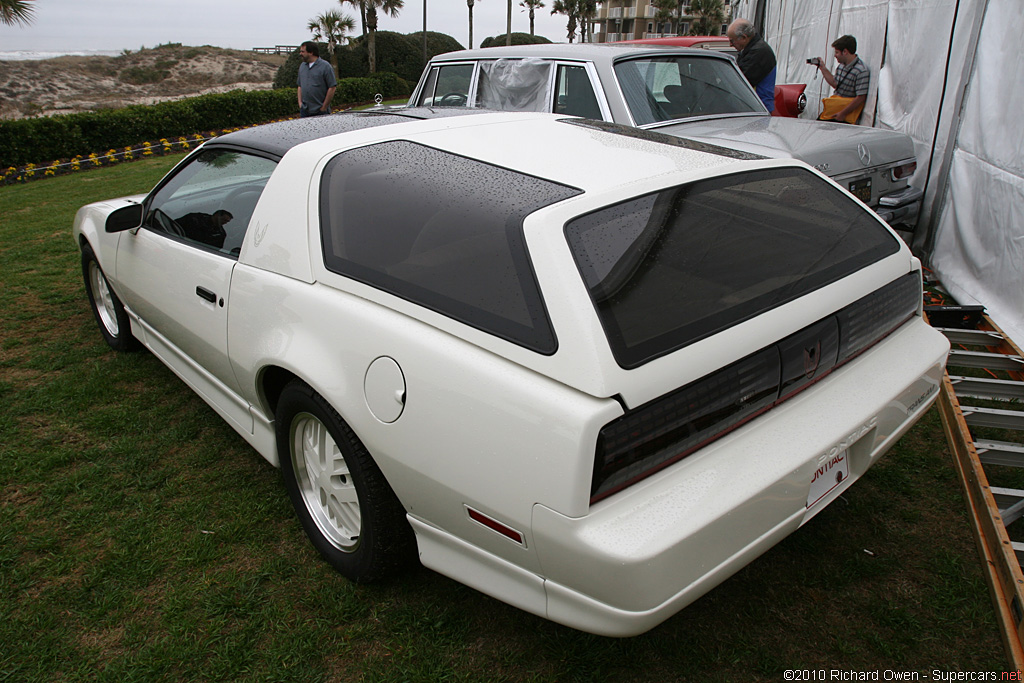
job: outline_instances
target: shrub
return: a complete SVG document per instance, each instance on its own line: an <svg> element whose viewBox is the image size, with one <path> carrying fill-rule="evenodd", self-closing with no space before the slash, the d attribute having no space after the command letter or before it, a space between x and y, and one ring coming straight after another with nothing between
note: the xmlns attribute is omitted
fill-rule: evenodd
<svg viewBox="0 0 1024 683"><path fill-rule="evenodd" d="M442 33L427 31L427 60L436 55L466 49L455 39L449 35ZM407 35L417 49L422 53L422 32L416 32Z"/></svg>
<svg viewBox="0 0 1024 683"><path fill-rule="evenodd" d="M402 79L411 83L417 82L424 66L422 47L422 31L406 35L386 31L378 31L376 35L377 64L378 72L393 72ZM362 77L368 76L368 51L362 38L357 38L352 44L337 47L336 58L341 78ZM464 49L462 45L449 35L427 31L427 58L447 52ZM289 55L285 63L279 68L274 80L274 88L295 87L300 60L296 51ZM321 56L326 58L328 47L321 43Z"/></svg>
<svg viewBox="0 0 1024 683"><path fill-rule="evenodd" d="M232 128L261 123L297 113L295 88L277 90L247 91L238 90L221 94L212 94L146 106L138 105L125 108L59 116L0 121L0 167L18 166L43 160L67 158L136 144L144 140L179 137L204 130ZM386 97L398 97L410 94L409 84L392 73L382 73L366 79L342 79L334 100L338 105L372 100L377 92Z"/></svg>
<svg viewBox="0 0 1024 683"><path fill-rule="evenodd" d="M378 93L385 98L408 96L411 92L410 84L405 80L390 72L381 72L364 78L344 78L338 81L337 90L332 101L334 109L341 108L345 105L372 101Z"/></svg>
<svg viewBox="0 0 1024 683"><path fill-rule="evenodd" d="M289 54L285 62L278 69L273 82L273 89L290 88L296 88L298 73L298 68L301 63L298 49ZM318 43L322 57L327 55L328 47L326 43Z"/></svg>
<svg viewBox="0 0 1024 683"><path fill-rule="evenodd" d="M512 35L512 45L545 44L553 43L552 41L542 36L513 32ZM502 34L497 36L487 38L482 41L480 47L482 48L506 46L506 34Z"/></svg>

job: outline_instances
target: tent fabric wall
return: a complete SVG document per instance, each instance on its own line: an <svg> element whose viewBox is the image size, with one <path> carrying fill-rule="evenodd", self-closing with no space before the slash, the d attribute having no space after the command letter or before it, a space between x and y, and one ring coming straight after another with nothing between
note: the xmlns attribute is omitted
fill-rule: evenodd
<svg viewBox="0 0 1024 683"><path fill-rule="evenodd" d="M820 110L820 99L832 91L805 58L820 55L834 72L835 61L829 43L846 32L858 38L858 53L872 71L872 86L861 123L906 132L915 142L919 167L911 183L925 190L924 206L913 245L960 303L980 303L1018 344L1024 344L1024 126L1017 121L1024 106L1024 53L1015 47L1024 30L1021 0L766 0L764 35L779 57L779 82L799 82L807 84L808 108L804 118L815 118ZM734 3L734 17L753 16L756 0L739 0Z"/></svg>
<svg viewBox="0 0 1024 683"><path fill-rule="evenodd" d="M988 0L973 68L960 118L960 127L953 153L949 180L939 209L931 260L933 268L958 301L984 303L992 317L1020 345L1024 345L1024 152L1024 125L1020 121L1020 112L1024 111L1024 57L1015 46L1024 30L1024 21L1019 0Z"/></svg>

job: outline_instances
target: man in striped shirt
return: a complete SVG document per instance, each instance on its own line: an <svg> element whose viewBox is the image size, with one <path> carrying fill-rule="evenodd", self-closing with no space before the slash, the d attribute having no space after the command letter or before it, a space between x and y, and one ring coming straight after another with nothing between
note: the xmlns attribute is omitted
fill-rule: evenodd
<svg viewBox="0 0 1024 683"><path fill-rule="evenodd" d="M834 76L821 59L816 57L816 64L826 82L834 88L836 96L854 98L848 105L834 115L835 121L842 122L849 113L862 109L866 101L869 89L870 78L869 69L856 54L857 44L855 37L845 34L832 43L835 58L838 63Z"/></svg>

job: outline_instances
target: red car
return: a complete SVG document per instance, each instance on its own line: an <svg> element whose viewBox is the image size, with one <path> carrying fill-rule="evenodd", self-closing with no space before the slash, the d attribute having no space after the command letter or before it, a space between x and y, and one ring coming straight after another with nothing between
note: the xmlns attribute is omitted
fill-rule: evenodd
<svg viewBox="0 0 1024 683"><path fill-rule="evenodd" d="M680 36L676 37L653 38L619 41L623 43L658 45L704 49L724 52L735 55L737 51L730 45L727 36ZM805 84L795 83L791 84L776 84L775 89L775 109L771 112L773 116L798 117L804 110L806 106Z"/></svg>

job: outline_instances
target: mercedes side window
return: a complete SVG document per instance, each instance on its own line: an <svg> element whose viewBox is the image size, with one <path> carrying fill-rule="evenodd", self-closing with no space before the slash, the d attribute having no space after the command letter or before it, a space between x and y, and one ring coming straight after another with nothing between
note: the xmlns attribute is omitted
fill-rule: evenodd
<svg viewBox="0 0 1024 683"><path fill-rule="evenodd" d="M544 112L552 111L550 99L552 61L543 59L511 59L504 58L493 60L481 60L480 65L475 105L482 108L503 111L521 111Z"/></svg>
<svg viewBox="0 0 1024 683"><path fill-rule="evenodd" d="M256 205L265 185L276 165L274 161L263 157L225 149L207 149L199 153L154 194L149 204L144 226L152 230L203 248L233 256L237 256Z"/></svg>
<svg viewBox="0 0 1024 683"><path fill-rule="evenodd" d="M431 68L417 104L421 106L456 107L466 106L474 68L474 64L457 64Z"/></svg>
<svg viewBox="0 0 1024 683"><path fill-rule="evenodd" d="M555 113L573 115L590 119L603 120L601 110L590 78L586 68L582 66L566 65L559 65L556 80L556 96Z"/></svg>

